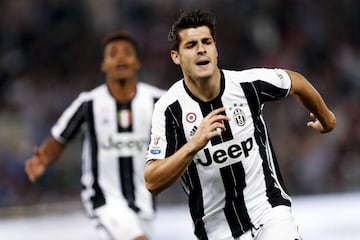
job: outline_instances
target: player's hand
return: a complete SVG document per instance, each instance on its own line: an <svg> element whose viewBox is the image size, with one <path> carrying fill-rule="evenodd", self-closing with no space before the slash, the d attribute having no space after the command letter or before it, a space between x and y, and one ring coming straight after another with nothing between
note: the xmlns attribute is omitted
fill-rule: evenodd
<svg viewBox="0 0 360 240"><path fill-rule="evenodd" d="M43 160L44 157L42 153L38 147L35 147L34 150L34 156L31 158L26 160L25 163L25 171L27 174L30 181L35 182L45 171L47 167Z"/></svg>
<svg viewBox="0 0 360 240"><path fill-rule="evenodd" d="M313 113L310 113L310 117L312 120L307 123L307 126L312 128L321 133L325 133L330 131L335 127L336 121L337 120L329 121L332 123L327 125L329 126L324 126L316 117ZM331 112L330 111L331 119L335 119L335 117L333 113Z"/></svg>
<svg viewBox="0 0 360 240"><path fill-rule="evenodd" d="M190 141L194 142L199 150L205 146L211 138L222 135L221 134L221 132L226 130L225 128L224 121L229 121L230 119L229 117L222 114L221 113L225 111L225 107L223 107L214 110L207 115L201 122L196 132Z"/></svg>

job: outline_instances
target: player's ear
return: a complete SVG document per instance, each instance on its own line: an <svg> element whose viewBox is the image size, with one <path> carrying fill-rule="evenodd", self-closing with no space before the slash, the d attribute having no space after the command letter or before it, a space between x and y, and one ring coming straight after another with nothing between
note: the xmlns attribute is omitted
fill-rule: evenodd
<svg viewBox="0 0 360 240"><path fill-rule="evenodd" d="M172 60L176 65L180 65L180 63L178 51L172 50L171 51L171 56Z"/></svg>
<svg viewBox="0 0 360 240"><path fill-rule="evenodd" d="M136 63L136 69L139 70L141 68L142 64L140 60L137 60Z"/></svg>
<svg viewBox="0 0 360 240"><path fill-rule="evenodd" d="M105 73L106 71L106 66L104 62L105 61L102 61L101 66L101 71Z"/></svg>

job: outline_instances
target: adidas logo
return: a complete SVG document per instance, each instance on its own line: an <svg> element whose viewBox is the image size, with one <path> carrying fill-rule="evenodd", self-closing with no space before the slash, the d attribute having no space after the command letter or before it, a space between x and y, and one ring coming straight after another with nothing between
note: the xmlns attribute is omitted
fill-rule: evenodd
<svg viewBox="0 0 360 240"><path fill-rule="evenodd" d="M196 127L198 126L194 126L190 132L190 136L193 136L196 132L198 128Z"/></svg>

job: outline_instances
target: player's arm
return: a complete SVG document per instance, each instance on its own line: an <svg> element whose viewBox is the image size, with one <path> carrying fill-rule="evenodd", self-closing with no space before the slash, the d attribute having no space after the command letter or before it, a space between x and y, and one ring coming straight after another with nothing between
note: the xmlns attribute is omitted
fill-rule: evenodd
<svg viewBox="0 0 360 240"><path fill-rule="evenodd" d="M155 194L159 193L168 187L178 179L192 160L196 153L202 149L212 137L221 135L221 131L225 131L225 127L222 121L229 121L228 117L219 113L226 111L224 108L220 108L213 111L203 119L193 137L177 151L172 155L164 159L156 160L151 160L147 162L144 175L146 186L149 191Z"/></svg>
<svg viewBox="0 0 360 240"><path fill-rule="evenodd" d="M156 195L164 190L174 183L182 174L198 150L198 147L191 142L187 143L171 156L167 158L159 160L151 160L147 162L144 175L145 179L146 186L149 191Z"/></svg>
<svg viewBox="0 0 360 240"><path fill-rule="evenodd" d="M335 116L328 108L323 99L319 93L307 79L302 75L294 71L286 70L290 77L292 82L291 85L291 89L289 94L293 96L305 106L310 112L310 117L313 119L307 123L307 126L313 128L321 133L325 133L330 131L334 129L336 124L336 120Z"/></svg>
<svg viewBox="0 0 360 240"><path fill-rule="evenodd" d="M34 155L30 158L26 160L25 165L25 170L27 174L29 179L33 182L37 180L46 170L48 166L55 162L60 156L64 149L64 145L56 140L55 138L50 137L39 147L34 147Z"/></svg>

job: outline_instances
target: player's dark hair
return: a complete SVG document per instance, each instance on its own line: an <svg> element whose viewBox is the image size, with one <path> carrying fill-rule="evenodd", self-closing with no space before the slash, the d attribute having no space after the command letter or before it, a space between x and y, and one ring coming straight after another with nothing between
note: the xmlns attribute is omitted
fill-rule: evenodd
<svg viewBox="0 0 360 240"><path fill-rule="evenodd" d="M181 11L179 16L172 26L170 31L168 35L168 39L170 43L171 50L179 50L180 39L179 32L182 30L190 28L195 28L203 26L207 26L210 30L210 32L214 40L215 40L216 31L215 33L216 18L213 14L209 12L196 9L189 12Z"/></svg>
<svg viewBox="0 0 360 240"><path fill-rule="evenodd" d="M101 42L103 49L105 49L108 44L114 42L114 41L118 41L120 40L129 42L133 47L135 50L137 57L140 58L139 47L137 42L134 37L131 36L128 32L120 30L112 32L111 32L104 36L104 37Z"/></svg>

